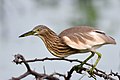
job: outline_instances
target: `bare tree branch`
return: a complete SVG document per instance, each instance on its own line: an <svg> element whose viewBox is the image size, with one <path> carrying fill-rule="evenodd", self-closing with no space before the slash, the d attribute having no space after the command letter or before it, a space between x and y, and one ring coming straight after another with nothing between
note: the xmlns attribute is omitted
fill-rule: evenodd
<svg viewBox="0 0 120 80"><path fill-rule="evenodd" d="M62 77L66 80L70 80L70 78L71 78L74 71L76 71L76 73L82 74L83 71L89 71L89 69L84 67L79 68L75 67L78 65L73 66L70 70L67 75L58 73L54 73L50 75L45 74L41 74L36 72L32 70L31 69L28 63L31 62L42 61L51 60L55 60L53 61L57 60L61 60L69 62L75 62L82 63L82 61L80 61L77 59L72 59L58 58L50 58L36 59L38 58L31 60L25 60L25 59L22 55L18 54L14 56L16 58L12 61L15 62L17 64L19 64L24 63L27 69L27 72L26 72L18 77L16 78L14 77L10 80L19 80L31 74L34 76L35 76L36 80L41 80L45 79L52 80L60 80L56 77L54 77L54 75L58 75ZM120 80L120 75L117 73L115 73L111 71L110 74L108 74L105 72L96 68L95 69L93 73L94 73L94 76L93 76L92 76L95 80L96 77L95 76L103 77L101 78L112 80L116 80L115 77L115 76ZM87 65L92 67L94 65L92 65L88 63L84 63Z"/></svg>
<svg viewBox="0 0 120 80"><path fill-rule="evenodd" d="M41 80L45 79L52 80L59 80L59 79L50 75L45 74L41 74L36 72L32 70L31 69L29 65L26 61L24 57L21 55L19 54L14 56L15 57L14 62L17 64L22 64L18 62L22 61L24 63L26 68L27 68L27 72L26 72L18 77L14 78L16 77L11 77L13 78L9 80L19 80L31 74L31 75L35 76L36 80Z"/></svg>

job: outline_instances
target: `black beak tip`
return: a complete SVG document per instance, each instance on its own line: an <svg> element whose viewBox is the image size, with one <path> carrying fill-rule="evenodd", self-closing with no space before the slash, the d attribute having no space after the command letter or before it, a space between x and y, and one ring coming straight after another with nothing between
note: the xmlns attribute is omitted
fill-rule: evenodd
<svg viewBox="0 0 120 80"><path fill-rule="evenodd" d="M20 35L19 38L24 37L24 35Z"/></svg>

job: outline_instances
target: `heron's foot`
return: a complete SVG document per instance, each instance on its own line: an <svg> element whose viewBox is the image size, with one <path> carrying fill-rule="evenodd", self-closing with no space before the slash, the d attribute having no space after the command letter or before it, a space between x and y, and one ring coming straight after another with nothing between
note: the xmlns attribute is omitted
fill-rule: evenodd
<svg viewBox="0 0 120 80"><path fill-rule="evenodd" d="M93 78L95 77L94 72L94 68L91 68L91 69L87 71L89 73L90 77L94 77Z"/></svg>
<svg viewBox="0 0 120 80"><path fill-rule="evenodd" d="M78 73L82 74L83 66L83 64L79 64L81 65L76 65L74 66L74 70Z"/></svg>
<svg viewBox="0 0 120 80"><path fill-rule="evenodd" d="M97 80L95 75L94 72L94 68L89 69L91 70L87 70L87 71L90 76L88 77L91 77L95 80Z"/></svg>
<svg viewBox="0 0 120 80"><path fill-rule="evenodd" d="M94 75L93 70L93 68L91 68L91 69L87 71L91 76Z"/></svg>

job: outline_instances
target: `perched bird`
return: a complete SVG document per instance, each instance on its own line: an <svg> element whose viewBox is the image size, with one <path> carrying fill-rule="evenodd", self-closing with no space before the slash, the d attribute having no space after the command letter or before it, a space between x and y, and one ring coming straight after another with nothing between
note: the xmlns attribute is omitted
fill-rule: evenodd
<svg viewBox="0 0 120 80"><path fill-rule="evenodd" d="M98 57L92 68L91 67L90 72L93 72L94 69L98 63L101 57L101 53L100 53L95 50L103 45L108 44L116 44L115 40L111 37L105 34L104 32L94 28L87 26L79 26L70 28L63 31L58 35L46 26L44 25L39 25L37 26L30 31L26 33L19 36L20 37L24 37L32 35L40 37L42 39L50 53L51 53L55 56L57 57L64 58L70 55L81 53L85 53L90 52L92 53L88 58L83 61L80 66L82 67L90 58L94 56L95 52L98 56Z"/></svg>

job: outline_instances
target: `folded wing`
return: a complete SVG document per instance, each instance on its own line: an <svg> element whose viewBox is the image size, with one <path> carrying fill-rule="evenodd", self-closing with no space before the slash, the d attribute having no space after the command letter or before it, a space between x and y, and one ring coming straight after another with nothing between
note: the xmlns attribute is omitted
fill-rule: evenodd
<svg viewBox="0 0 120 80"><path fill-rule="evenodd" d="M77 49L90 49L94 48L95 49L105 44L116 44L115 40L111 37L106 35L104 32L90 27L84 26L80 26L82 27L76 27L70 28L65 30L59 34L59 38L60 36L61 38L65 44L66 44L72 48Z"/></svg>

